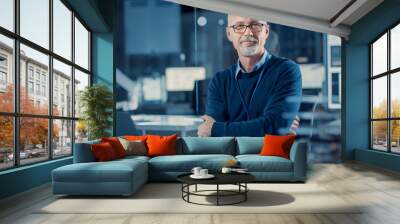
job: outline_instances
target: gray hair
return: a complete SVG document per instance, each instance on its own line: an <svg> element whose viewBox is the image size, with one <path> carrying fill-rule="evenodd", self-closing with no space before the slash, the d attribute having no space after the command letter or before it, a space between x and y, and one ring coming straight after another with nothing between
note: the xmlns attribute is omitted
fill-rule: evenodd
<svg viewBox="0 0 400 224"><path fill-rule="evenodd" d="M227 14L227 25L230 26L231 25L230 22L230 17L233 16L237 16L239 15L235 15ZM265 20L257 20L263 22L267 25L268 25L268 22Z"/></svg>

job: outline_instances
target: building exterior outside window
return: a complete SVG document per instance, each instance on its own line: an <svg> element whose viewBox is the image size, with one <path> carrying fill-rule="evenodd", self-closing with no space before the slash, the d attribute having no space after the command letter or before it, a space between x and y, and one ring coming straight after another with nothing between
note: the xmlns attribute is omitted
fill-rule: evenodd
<svg viewBox="0 0 400 224"><path fill-rule="evenodd" d="M73 80L74 73L80 72L90 81L90 32L87 27L75 14L71 7L66 6L67 2L60 0L37 0L35 1L19 1L19 13L14 13L14 1L8 1L2 2L2 9L10 10L14 21L19 21L17 29L11 29L0 21L0 26L8 30L7 32L0 28L0 121L1 125L0 132L0 170L8 169L28 164L36 163L64 156L71 156L73 149L73 144L77 136L84 141L86 138L85 132L79 133L87 127L76 128L77 121L80 116L74 116L72 105L80 100L74 90L65 86L80 85L81 81L77 79ZM75 56L76 60L84 59L84 69L71 59L71 55L77 50L72 48L73 42L78 43L82 46L86 46L85 50ZM49 87L51 78L53 82L53 90ZM31 134L33 132L39 133L34 139ZM18 65L18 74L13 70ZM56 62L60 56L63 62ZM16 87L15 77L20 85ZM85 82L85 86L89 86L91 82ZM58 100L61 94L64 99ZM13 58L19 58L18 63ZM52 99L54 100L54 104L50 105ZM14 111L15 106L20 111ZM77 33L77 26L79 26L79 33ZM50 42L54 44L52 50ZM14 133L15 128L18 132Z"/></svg>

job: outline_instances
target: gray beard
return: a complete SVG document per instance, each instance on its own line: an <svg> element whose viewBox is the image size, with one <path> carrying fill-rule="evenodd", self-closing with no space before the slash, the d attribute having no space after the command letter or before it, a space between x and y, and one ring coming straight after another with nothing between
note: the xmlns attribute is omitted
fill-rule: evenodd
<svg viewBox="0 0 400 224"><path fill-rule="evenodd" d="M253 56L257 54L259 49L258 45L254 45L254 46L247 47L243 47L239 48L241 49L240 52L241 50L241 55L247 57Z"/></svg>

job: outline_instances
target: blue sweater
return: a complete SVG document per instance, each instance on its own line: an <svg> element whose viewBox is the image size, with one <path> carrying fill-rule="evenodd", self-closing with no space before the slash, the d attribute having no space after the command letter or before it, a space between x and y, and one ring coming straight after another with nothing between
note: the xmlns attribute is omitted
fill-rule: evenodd
<svg viewBox="0 0 400 224"><path fill-rule="evenodd" d="M298 65L290 60L271 55L271 57L261 66L250 73L259 76L253 73L259 73L260 80L258 84L254 89L253 98L249 99L248 94L240 91L239 83L235 75L238 64L235 64L223 71L216 74L209 83L206 114L212 117L216 120L212 128L212 136L263 136L266 134L287 134L292 123L300 107L302 87L300 70Z"/></svg>

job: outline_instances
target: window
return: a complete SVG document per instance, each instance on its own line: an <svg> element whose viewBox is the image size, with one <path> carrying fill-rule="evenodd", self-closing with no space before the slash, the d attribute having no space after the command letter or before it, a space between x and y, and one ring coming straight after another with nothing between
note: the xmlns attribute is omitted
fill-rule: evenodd
<svg viewBox="0 0 400 224"><path fill-rule="evenodd" d="M400 84L400 63L399 59L400 51L400 30L400 25L398 25L388 30L370 45L371 59L371 76L370 80L371 84L371 116L371 149L395 153L400 153L400 94L398 88Z"/></svg>
<svg viewBox="0 0 400 224"><path fill-rule="evenodd" d="M79 98L81 90L82 92L85 88L85 87L89 86L89 75L85 73L78 70L75 70L75 84L74 82L75 88L75 117L79 117L81 113L81 109L79 106L80 100Z"/></svg>
<svg viewBox="0 0 400 224"><path fill-rule="evenodd" d="M390 33L391 37L390 39L391 41L390 47L391 45L391 69L395 69L400 67L400 41L399 43L400 37L400 24L393 28Z"/></svg>
<svg viewBox="0 0 400 224"><path fill-rule="evenodd" d="M60 112L63 117L65 116L72 117L72 109L70 105L72 105L72 92L69 88L67 91L64 87L65 83L69 83L72 84L72 70L71 66L69 66L55 59L53 61L54 68L53 73L54 82L53 80L53 91L54 89L53 101L54 105L59 103L58 98L60 92L60 99L63 103L64 99L64 96L69 96L69 99L71 102L68 102L69 107L67 107L65 113L67 114L61 113L60 108L53 105L53 114L59 116Z"/></svg>
<svg viewBox="0 0 400 224"><path fill-rule="evenodd" d="M20 161L21 165L26 164L32 163L34 161L41 161L49 159L48 137L47 133L48 129L48 119L40 118L24 117L20 117L20 127L19 125L20 132L20 144L19 151ZM35 138L32 138L32 133L35 133ZM36 104L40 104L39 100Z"/></svg>
<svg viewBox="0 0 400 224"><path fill-rule="evenodd" d="M10 168L14 166L14 149L13 151L14 145L14 126L13 117L11 116L6 116L0 115L0 125L1 123L0 134L1 137L0 142L0 169L5 169Z"/></svg>
<svg viewBox="0 0 400 224"><path fill-rule="evenodd" d="M85 24L78 17L66 1L58 0L0 0L0 26L5 29L0 29L0 153L0 170L8 169L70 155L73 151L74 136L76 130L84 130L78 135L85 140L87 132L82 128L75 128L79 115L74 116L75 95L80 91L70 87L75 83L88 86L90 78L90 32ZM19 81L19 87L14 89L15 75ZM19 63L18 74L14 74L14 67ZM18 51L15 51L14 43L18 43ZM19 7L14 8L14 2L19 3ZM14 107L20 108L18 112L14 111ZM6 83L6 87L2 88L1 83ZM75 73L79 76L74 80ZM51 77L54 84L50 85ZM14 9L20 11L14 14ZM71 56L76 54L76 60ZM18 63L13 58L19 58ZM79 74L84 74L83 80ZM74 33L73 26L77 26ZM14 21L20 22L14 25ZM19 96L16 100L13 96ZM19 131L14 133L15 128ZM15 93L16 89L20 92Z"/></svg>
<svg viewBox="0 0 400 224"><path fill-rule="evenodd" d="M89 69L89 33L85 27L83 25L76 17L75 19L75 60L76 64L77 64L86 69Z"/></svg>
<svg viewBox="0 0 400 224"><path fill-rule="evenodd" d="M7 84L7 75L4 71L0 71L0 84L5 85Z"/></svg>
<svg viewBox="0 0 400 224"><path fill-rule="evenodd" d="M35 76L37 81L40 81L40 70L36 69L36 76Z"/></svg>
<svg viewBox="0 0 400 224"><path fill-rule="evenodd" d="M382 73L387 71L387 50L388 52L387 45L387 35L385 32L385 34L372 44L372 69L373 73L372 76L375 76Z"/></svg>
<svg viewBox="0 0 400 224"><path fill-rule="evenodd" d="M72 121L70 120L65 120L55 119L57 120L53 120L53 142L54 148L53 153L53 157L59 157L67 155L70 155L72 152Z"/></svg>
<svg viewBox="0 0 400 224"><path fill-rule="evenodd" d="M7 67L7 57L4 55L0 55L0 67L5 67L3 68Z"/></svg>
<svg viewBox="0 0 400 224"><path fill-rule="evenodd" d="M42 96L46 97L46 86L43 86L42 84Z"/></svg>
<svg viewBox="0 0 400 224"><path fill-rule="evenodd" d="M331 46L331 66L341 66L341 46Z"/></svg>
<svg viewBox="0 0 400 224"><path fill-rule="evenodd" d="M5 94L3 93L7 92L8 78L8 66L7 55L1 53L2 50L0 48L0 94ZM0 101L2 100L1 98ZM2 104L1 102L0 105ZM11 73L10 75L12 75Z"/></svg>
<svg viewBox="0 0 400 224"><path fill-rule="evenodd" d="M40 84L36 84L36 95L40 95Z"/></svg>
<svg viewBox="0 0 400 224"><path fill-rule="evenodd" d="M333 73L328 74L328 79L329 77L328 84L328 91L329 107L332 108L340 108L341 104L341 91L340 87L341 87L340 83L341 81L341 77L340 73L336 72L331 72Z"/></svg>
<svg viewBox="0 0 400 224"><path fill-rule="evenodd" d="M14 112L14 83L12 82L14 74L13 70L13 66L9 65L11 61L6 60L13 58L14 45L13 40L5 36L0 33L0 92L0 112ZM1 21L3 10L1 7L4 2L2 0L0 6L0 19ZM1 168L1 159L0 161L0 170ZM0 147L1 149L1 142ZM1 139L1 134L0 137Z"/></svg>
<svg viewBox="0 0 400 224"><path fill-rule="evenodd" d="M29 79L32 80L34 79L34 74L33 67L31 66L29 66L29 72L28 70L29 75Z"/></svg>
<svg viewBox="0 0 400 224"><path fill-rule="evenodd" d="M53 0L53 23L54 48L54 52L67 59L71 60L72 36L72 25L71 21L72 17L72 12L59 0Z"/></svg>
<svg viewBox="0 0 400 224"><path fill-rule="evenodd" d="M13 19L14 15L14 0L1 0L0 3L0 26L11 31L15 30L14 29L14 23Z"/></svg>
<svg viewBox="0 0 400 224"><path fill-rule="evenodd" d="M57 115L58 114L57 110L58 112L58 106L57 108L58 104L58 90L56 89L54 89L53 98L53 114Z"/></svg>
<svg viewBox="0 0 400 224"><path fill-rule="evenodd" d="M29 81L28 84L28 90L29 94L33 94L34 92L34 86L33 82Z"/></svg>
<svg viewBox="0 0 400 224"><path fill-rule="evenodd" d="M44 13L49 11L49 0L34 0L36 1L28 0L20 0L20 31L22 36L43 47L47 49L49 48L49 13Z"/></svg>
<svg viewBox="0 0 400 224"><path fill-rule="evenodd" d="M7 91L6 87L7 89L7 56L3 54L0 54L0 90L1 92L5 92Z"/></svg>

